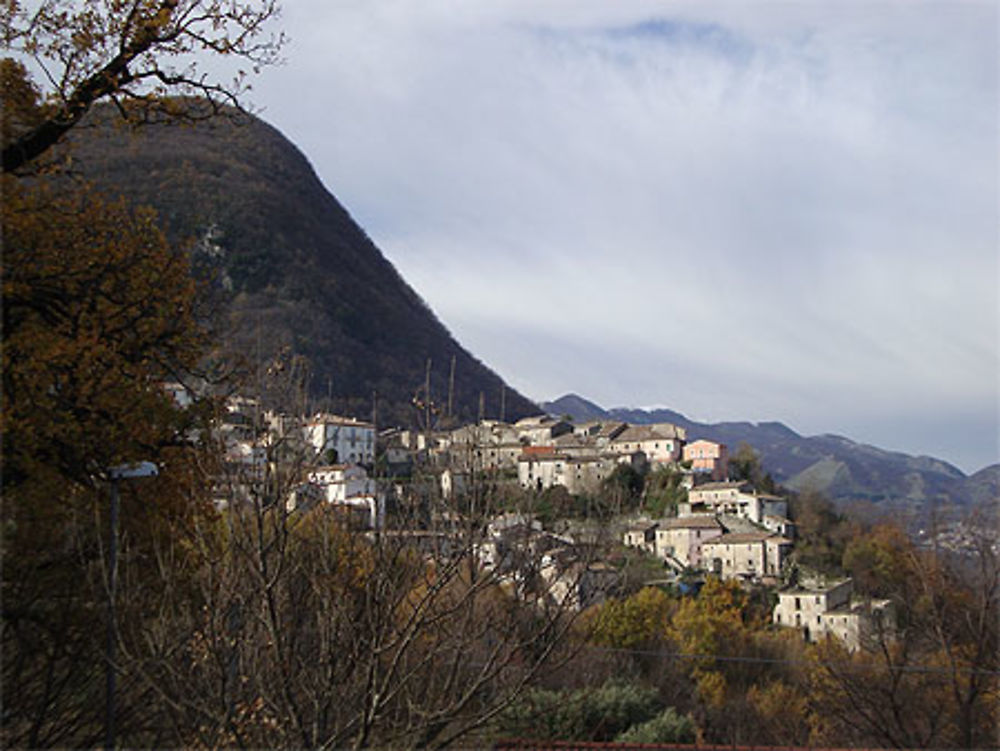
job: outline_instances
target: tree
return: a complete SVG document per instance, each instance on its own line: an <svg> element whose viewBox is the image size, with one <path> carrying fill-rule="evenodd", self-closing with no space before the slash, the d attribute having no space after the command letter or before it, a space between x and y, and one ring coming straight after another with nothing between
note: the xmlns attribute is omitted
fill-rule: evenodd
<svg viewBox="0 0 1000 751"><path fill-rule="evenodd" d="M21 59L40 69L50 89L43 106L37 108L31 120L18 122L3 145L2 166L4 173L16 171L40 158L99 101L112 100L126 120L137 123L158 113L172 116L192 114L191 109L166 95L199 95L209 105L204 114L214 113L224 104L239 106L248 87L246 66L256 73L260 66L274 63L284 39L267 32L268 23L278 14L277 0L97 0L91 3L74 0L44 0L27 8L16 2L4 4L4 46ZM208 54L238 61L230 82L222 82L202 71L199 59Z"/></svg>
<svg viewBox="0 0 1000 751"><path fill-rule="evenodd" d="M180 544L184 531L207 511L193 489L207 485L195 470L205 462L204 447L190 441L204 425L202 408L179 409L162 387L164 379L182 377L197 366L203 345L195 291L184 258L171 252L148 211L135 211L86 190L55 192L49 184L32 186L4 176L2 211L4 238L2 360L3 407L0 419L4 441L3 484L3 745L92 746L100 737L102 655L103 607L106 600L104 565L108 468L128 461L151 460L161 463L161 477L140 487L123 488L122 575L121 621L130 620L149 602L151 567L129 561L151 561L168 549L177 565L170 587L183 588L188 557Z"/></svg>
<svg viewBox="0 0 1000 751"><path fill-rule="evenodd" d="M641 726L657 717L661 708L655 689L621 681L609 681L603 685L568 691L537 689L527 692L500 717L498 724L500 733L509 737L549 740L590 741L610 741L637 725Z"/></svg>
<svg viewBox="0 0 1000 751"><path fill-rule="evenodd" d="M617 514L621 514L623 510L631 510L637 506L642 493L645 480L645 474L631 465L623 463L617 465L611 473L602 481L601 488L602 494L611 498L613 510Z"/></svg>
<svg viewBox="0 0 1000 751"><path fill-rule="evenodd" d="M854 566L871 564L882 570L884 578L868 589L892 600L899 615L896 627L875 630L861 651L850 655L837 643L819 645L810 675L810 697L818 716L826 717L829 736L898 747L983 747L993 745L1000 707L1000 648L998 641L1000 575L993 529L970 524L966 529L971 548L963 552L918 548L898 530L884 525L848 545L844 560Z"/></svg>
<svg viewBox="0 0 1000 751"><path fill-rule="evenodd" d="M622 599L610 599L588 615L592 630L590 641L594 644L616 648L638 648L661 647L665 642L667 627L671 616L677 608L677 603L657 587L645 587L632 596Z"/></svg>
<svg viewBox="0 0 1000 751"><path fill-rule="evenodd" d="M33 188L5 179L2 215L5 237L3 288L3 373L5 456L3 475L5 490L17 494L24 486L53 471L85 488L110 465L147 458L161 447L176 441L185 419L161 386L163 380L179 378L195 369L202 352L203 334L197 319L197 296L185 259L170 250L150 211L131 211L122 201L110 202L90 191L59 193L44 185Z"/></svg>
<svg viewBox="0 0 1000 751"><path fill-rule="evenodd" d="M832 502L820 494L812 491L806 491L791 498L789 512L796 525L797 541L792 560L798 565L827 574L841 574L846 545L859 533L859 526L835 508Z"/></svg>
<svg viewBox="0 0 1000 751"><path fill-rule="evenodd" d="M763 470L760 455L755 449L746 442L742 442L729 460L730 475L734 480L749 482L755 490L765 493L774 493L779 489L771 475Z"/></svg>
<svg viewBox="0 0 1000 751"><path fill-rule="evenodd" d="M687 500L687 492L683 485L684 474L672 466L664 466L654 470L647 475L646 479L642 505L646 512L654 517L664 516L669 511L675 515L677 504Z"/></svg>

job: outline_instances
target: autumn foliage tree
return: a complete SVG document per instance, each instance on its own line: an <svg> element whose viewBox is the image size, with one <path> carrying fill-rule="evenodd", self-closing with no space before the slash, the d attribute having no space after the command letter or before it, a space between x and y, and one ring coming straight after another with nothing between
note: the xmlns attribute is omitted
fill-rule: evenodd
<svg viewBox="0 0 1000 751"><path fill-rule="evenodd" d="M130 511L124 523L123 568L132 604L139 605L148 582L130 575L129 556L148 557L173 546L179 532L200 512L193 489L201 480L192 476L193 456L200 450L189 443L203 416L198 409L179 410L161 384L197 367L204 341L196 316L196 293L184 258L169 249L150 212L130 209L123 201L109 201L90 191L5 179L2 212L4 232L3 303L3 408L0 418L4 439L3 486L3 633L4 739L11 745L86 745L93 741L101 697L95 693L104 668L96 635L103 632L105 519L108 468L141 459L161 462L164 476L151 486L125 490Z"/></svg>
<svg viewBox="0 0 1000 751"><path fill-rule="evenodd" d="M275 62L284 38L269 31L269 25L279 12L276 0L249 0L240 3L227 0L100 0L92 3L75 0L43 0L37 3L7 2L2 9L4 47L42 72L48 91L34 121L24 123L3 143L2 166L4 172L20 171L46 153L67 131L76 126L94 104L103 100L113 101L127 121L140 122L155 113L189 116L190 109L177 109L177 96L198 96L210 105L204 114L216 113L221 105L240 106L247 87L248 74ZM208 74L202 69L206 56L235 63L225 77Z"/></svg>
<svg viewBox="0 0 1000 751"><path fill-rule="evenodd" d="M860 577L861 591L891 600L897 615L894 627L875 631L861 650L851 653L835 641L819 645L813 654L809 678L809 697L817 717L823 717L817 739L910 748L975 748L995 746L1000 715L1000 569L993 525L967 524L970 547L962 552L937 548L919 548L895 526L883 524L851 540L844 553L845 566Z"/></svg>
<svg viewBox="0 0 1000 751"><path fill-rule="evenodd" d="M130 207L124 199L107 199L57 172L47 158L51 149L99 100L111 100L129 121L142 121L155 114L190 117L195 111L166 94L202 94L210 105L237 104L246 87L246 73L234 70L232 80L220 82L200 73L198 57L206 53L258 65L273 62L282 40L264 31L277 9L273 1L159 0L44 1L36 3L7 2L0 11L6 56L0 63L2 145L3 307L3 400L0 424L3 435L3 746L88 746L100 739L103 608L110 594L106 589L106 483L109 467L139 459L159 462L162 476L154 483L123 488L123 500L130 513L123 515L119 620L112 625L121 653L121 723L136 744L162 743L157 730L148 731L148 691L129 671L149 653L151 632L130 635L126 624L148 623L148 609L163 605L162 592L180 592L197 566L190 532L210 513L202 502L210 463L202 408L179 410L161 386L197 367L207 342L196 308L198 298L184 254L168 246L151 212Z"/></svg>

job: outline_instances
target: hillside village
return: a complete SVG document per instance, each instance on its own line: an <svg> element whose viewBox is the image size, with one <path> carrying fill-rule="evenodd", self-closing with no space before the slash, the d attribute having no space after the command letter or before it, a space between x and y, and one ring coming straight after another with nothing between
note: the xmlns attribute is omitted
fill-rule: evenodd
<svg viewBox="0 0 1000 751"><path fill-rule="evenodd" d="M219 426L229 472L217 488L217 505L223 506L251 490L270 471L288 478L280 501L291 514L324 505L344 515L355 528L373 533L408 536L417 546L449 547L451 533L475 516L475 502L490 512L475 548L480 566L509 581L523 595L584 608L619 592L622 574L609 561L622 546L658 563L661 581L695 590L708 574L777 592L773 616L775 625L798 629L807 641L834 634L850 649L859 648L866 635L891 630L894 618L889 600L853 599L851 579L825 580L789 564L797 536L785 496L761 492L731 472L728 446L707 440L688 440L685 429L668 423L635 426L619 421L572 422L543 414L510 423L491 419L446 430L377 429L373 423L327 413L296 417L261 410L256 400L231 397ZM643 511L612 514L599 529L533 513L529 501L555 491L586 498L608 496L614 476L643 476L660 471L676 485L675 501L655 517ZM485 493L510 498L512 490L522 504L486 504Z"/></svg>

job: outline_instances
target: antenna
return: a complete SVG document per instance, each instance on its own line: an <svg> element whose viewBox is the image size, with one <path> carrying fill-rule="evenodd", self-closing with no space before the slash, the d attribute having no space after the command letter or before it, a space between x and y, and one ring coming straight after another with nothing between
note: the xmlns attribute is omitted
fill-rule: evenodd
<svg viewBox="0 0 1000 751"><path fill-rule="evenodd" d="M426 364L425 381L425 429L429 434L431 426L431 401L430 378L432 361L429 357Z"/></svg>
<svg viewBox="0 0 1000 751"><path fill-rule="evenodd" d="M485 395L483 391L481 391L479 397L479 420L480 424L483 421L485 413Z"/></svg>
<svg viewBox="0 0 1000 751"><path fill-rule="evenodd" d="M454 377L455 379L456 356L452 355L449 380L448 404L447 409L447 413L449 420L453 415Z"/></svg>

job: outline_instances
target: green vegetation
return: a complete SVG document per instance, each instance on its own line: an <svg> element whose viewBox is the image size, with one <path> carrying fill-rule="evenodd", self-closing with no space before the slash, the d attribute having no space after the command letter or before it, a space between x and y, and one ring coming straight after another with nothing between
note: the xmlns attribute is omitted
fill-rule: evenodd
<svg viewBox="0 0 1000 751"><path fill-rule="evenodd" d="M652 518L659 518L667 516L676 516L678 504L687 501L687 491L682 487L683 473L674 467L667 465L653 470L646 477L642 506L645 513Z"/></svg>
<svg viewBox="0 0 1000 751"><path fill-rule="evenodd" d="M669 707L655 717L643 723L634 725L616 737L614 742L621 743L644 744L677 743L693 743L696 739L696 728L690 717L679 715L673 707Z"/></svg>
<svg viewBox="0 0 1000 751"><path fill-rule="evenodd" d="M656 690L635 684L612 681L598 687L566 691L539 689L529 691L502 715L495 731L501 736L545 740L610 741L637 725L643 725L656 717L660 711Z"/></svg>

